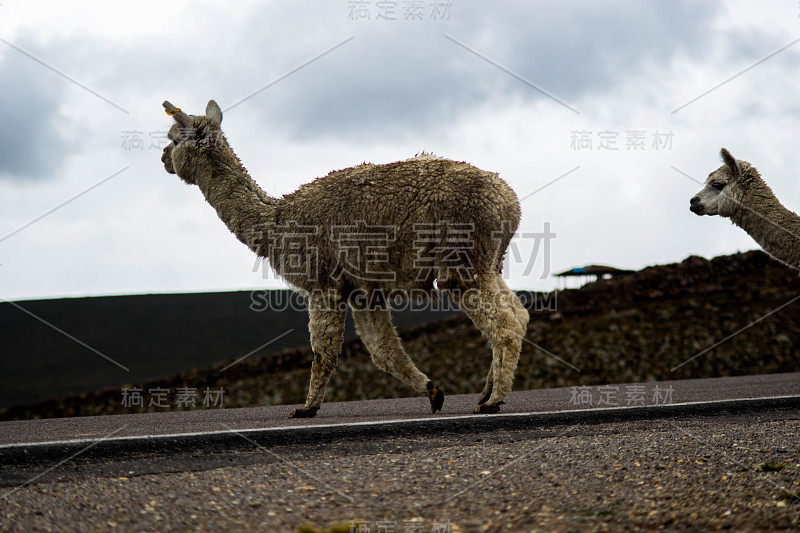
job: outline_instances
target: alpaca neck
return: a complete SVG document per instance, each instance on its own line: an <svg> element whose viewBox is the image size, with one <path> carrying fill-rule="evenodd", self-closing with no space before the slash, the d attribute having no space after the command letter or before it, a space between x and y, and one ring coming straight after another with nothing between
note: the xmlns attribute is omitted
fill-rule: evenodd
<svg viewBox="0 0 800 533"><path fill-rule="evenodd" d="M274 225L276 209L279 200L268 196L251 177L232 150L227 145L227 141L222 142L227 149L216 150L210 153L205 164L195 177L195 181L203 193L208 203L215 208L219 217L236 237L259 255L266 256L267 248L267 234Z"/></svg>
<svg viewBox="0 0 800 533"><path fill-rule="evenodd" d="M800 217L782 205L765 183L753 195L758 201L743 204L731 218L732 222L743 229L771 256L790 267L796 269L800 269Z"/></svg>

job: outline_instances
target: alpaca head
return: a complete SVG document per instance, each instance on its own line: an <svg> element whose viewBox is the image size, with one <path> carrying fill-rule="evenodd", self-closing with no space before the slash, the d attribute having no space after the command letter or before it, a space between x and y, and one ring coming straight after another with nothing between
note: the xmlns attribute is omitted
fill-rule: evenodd
<svg viewBox="0 0 800 533"><path fill-rule="evenodd" d="M205 116L188 115L168 102L163 104L168 113L174 117L175 121L168 133L168 137L172 142L164 150L161 158L167 172L176 174L190 185L195 183L194 177L198 160L197 156L201 155L202 151L216 144L222 139L220 127L222 119L222 112L215 100L210 100L207 105Z"/></svg>
<svg viewBox="0 0 800 533"><path fill-rule="evenodd" d="M761 181L755 168L746 162L735 159L726 148L721 148L721 155L724 164L708 176L704 188L690 200L690 210L698 215L718 215L724 217L730 217L739 211L750 189L757 183Z"/></svg>

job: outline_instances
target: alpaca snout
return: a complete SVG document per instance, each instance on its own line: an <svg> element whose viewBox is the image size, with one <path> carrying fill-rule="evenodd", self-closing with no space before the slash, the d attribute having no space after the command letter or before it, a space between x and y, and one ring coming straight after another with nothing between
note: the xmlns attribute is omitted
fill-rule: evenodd
<svg viewBox="0 0 800 533"><path fill-rule="evenodd" d="M175 174L176 173L173 166L172 157L172 151L174 148L174 143L172 143L167 146L163 149L161 160L164 165L166 171L171 174Z"/></svg>
<svg viewBox="0 0 800 533"><path fill-rule="evenodd" d="M698 215L703 215L704 206L700 202L700 197L696 196L690 199L690 210L694 213Z"/></svg>

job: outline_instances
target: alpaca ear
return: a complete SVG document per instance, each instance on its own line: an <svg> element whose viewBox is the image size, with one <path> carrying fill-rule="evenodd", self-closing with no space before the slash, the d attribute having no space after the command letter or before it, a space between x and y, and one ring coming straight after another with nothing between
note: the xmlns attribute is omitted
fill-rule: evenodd
<svg viewBox="0 0 800 533"><path fill-rule="evenodd" d="M173 116L177 123L181 125L184 128L193 128L193 121L191 117L182 111L179 111L173 115Z"/></svg>
<svg viewBox="0 0 800 533"><path fill-rule="evenodd" d="M188 128L192 127L193 122L191 117L180 110L180 108L177 108L168 101L164 101L162 105L167 113L175 119L178 124L184 128Z"/></svg>
<svg viewBox="0 0 800 533"><path fill-rule="evenodd" d="M731 154L726 148L722 148L720 153L725 164L736 177L740 176L742 172L740 166L738 162Z"/></svg>
<svg viewBox="0 0 800 533"><path fill-rule="evenodd" d="M213 99L208 102L206 110L206 117L213 121L218 125L220 125L222 120L222 112L220 108L216 102Z"/></svg>

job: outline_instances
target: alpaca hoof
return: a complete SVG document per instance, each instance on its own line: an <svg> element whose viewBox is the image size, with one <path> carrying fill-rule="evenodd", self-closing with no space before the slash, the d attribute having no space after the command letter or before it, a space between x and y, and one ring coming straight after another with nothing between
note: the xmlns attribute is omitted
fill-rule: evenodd
<svg viewBox="0 0 800 533"><path fill-rule="evenodd" d="M296 409L290 413L289 418L311 418L316 415L319 408L317 407L310 407L308 408L302 408Z"/></svg>
<svg viewBox="0 0 800 533"><path fill-rule="evenodd" d="M475 414L497 414L500 410L500 406L503 402L494 405L482 404L478 405L473 412Z"/></svg>
<svg viewBox="0 0 800 533"><path fill-rule="evenodd" d="M431 405L431 412L434 413L441 410L444 402L444 394L438 386L427 391Z"/></svg>

